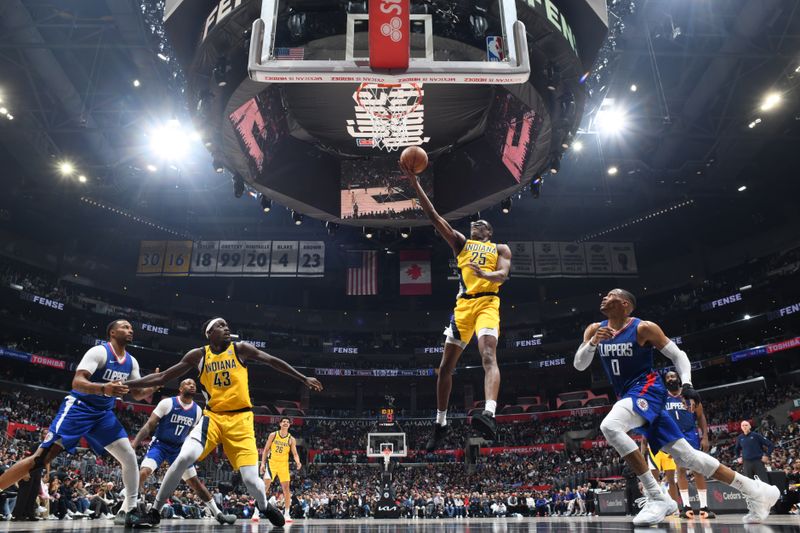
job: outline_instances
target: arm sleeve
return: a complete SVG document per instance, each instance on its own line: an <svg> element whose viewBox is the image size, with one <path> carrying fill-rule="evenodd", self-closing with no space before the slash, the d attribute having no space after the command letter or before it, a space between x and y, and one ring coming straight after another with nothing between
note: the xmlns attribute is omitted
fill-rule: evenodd
<svg viewBox="0 0 800 533"><path fill-rule="evenodd" d="M691 363L686 353L679 348L671 339L664 347L659 350L662 354L671 360L675 366L682 383L692 383L691 372Z"/></svg>
<svg viewBox="0 0 800 533"><path fill-rule="evenodd" d="M89 371L89 374L94 374L97 370L105 367L107 356L106 349L100 344L89 349L84 355L76 368L76 371L81 370Z"/></svg>
<svg viewBox="0 0 800 533"><path fill-rule="evenodd" d="M141 377L139 364L137 360L131 356L132 362L132 369L129 378L129 380L133 380L140 379Z"/></svg>
<svg viewBox="0 0 800 533"><path fill-rule="evenodd" d="M596 345L592 345L590 341L583 342L575 353L574 366L577 370L582 371L589 367L593 359L597 347Z"/></svg>
<svg viewBox="0 0 800 533"><path fill-rule="evenodd" d="M162 418L168 414L172 409L172 398L165 398L160 401L157 405L153 412L157 417Z"/></svg>

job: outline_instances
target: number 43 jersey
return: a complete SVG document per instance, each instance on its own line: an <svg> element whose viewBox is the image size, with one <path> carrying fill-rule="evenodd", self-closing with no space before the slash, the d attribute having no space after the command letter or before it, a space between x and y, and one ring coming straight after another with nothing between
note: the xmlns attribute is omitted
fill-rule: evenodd
<svg viewBox="0 0 800 533"><path fill-rule="evenodd" d="M239 412L253 408L250 398L248 374L246 366L238 356L235 343L230 343L226 349L220 353L214 353L209 345L204 346L205 354L199 365L199 379L202 391L206 399L206 409L214 413Z"/></svg>
<svg viewBox="0 0 800 533"><path fill-rule="evenodd" d="M180 401L178 396L161 400L153 412L160 417L154 436L157 441L173 445L181 445L191 430L196 424L202 416L201 408L193 401L186 408Z"/></svg>

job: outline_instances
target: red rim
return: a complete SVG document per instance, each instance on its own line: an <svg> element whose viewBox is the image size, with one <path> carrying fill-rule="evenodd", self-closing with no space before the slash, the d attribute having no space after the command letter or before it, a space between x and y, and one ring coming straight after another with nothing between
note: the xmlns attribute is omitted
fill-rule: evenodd
<svg viewBox="0 0 800 533"><path fill-rule="evenodd" d="M413 107L408 111L396 114L382 114L372 112L363 105L361 101L361 91L368 86L373 86L379 89L391 89L400 87L404 84L390 84L382 83L378 84L370 83L361 83L356 92L356 100L359 107L374 117L385 120L391 120L407 116L414 112L422 103L423 97L421 87L414 83L410 84L417 92L418 98Z"/></svg>

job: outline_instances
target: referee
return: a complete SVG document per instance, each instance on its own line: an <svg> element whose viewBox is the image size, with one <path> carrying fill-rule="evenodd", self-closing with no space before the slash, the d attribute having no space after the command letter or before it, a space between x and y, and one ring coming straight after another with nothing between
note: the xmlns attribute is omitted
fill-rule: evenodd
<svg viewBox="0 0 800 533"><path fill-rule="evenodd" d="M767 473L765 465L774 449L774 444L759 433L751 431L751 425L747 420L741 421L741 429L743 433L737 437L734 450L740 464L743 464L743 474L750 477L757 477L763 481L767 482Z"/></svg>

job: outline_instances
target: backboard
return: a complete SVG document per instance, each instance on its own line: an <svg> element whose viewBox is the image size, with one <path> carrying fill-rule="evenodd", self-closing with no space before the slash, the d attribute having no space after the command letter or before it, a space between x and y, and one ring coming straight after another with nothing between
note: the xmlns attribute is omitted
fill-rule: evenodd
<svg viewBox="0 0 800 533"><path fill-rule="evenodd" d="M391 450L390 457L407 457L406 433L368 433L367 450L367 457L376 458L384 457L385 450Z"/></svg>
<svg viewBox="0 0 800 533"><path fill-rule="evenodd" d="M251 79L262 82L297 83L375 83L517 84L526 82L531 72L524 24L518 21L515 0L364 0L360 1L314 0L263 0L260 18L253 23L248 66Z"/></svg>

